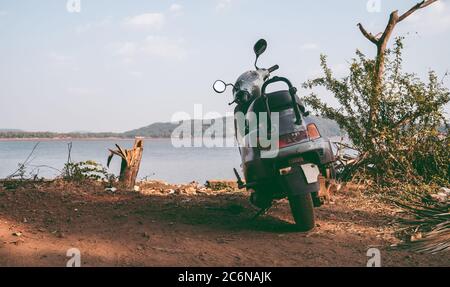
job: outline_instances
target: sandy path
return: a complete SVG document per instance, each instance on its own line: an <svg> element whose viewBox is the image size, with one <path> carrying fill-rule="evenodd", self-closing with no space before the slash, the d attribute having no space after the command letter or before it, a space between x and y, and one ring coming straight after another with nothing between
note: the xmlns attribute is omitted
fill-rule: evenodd
<svg viewBox="0 0 450 287"><path fill-rule="evenodd" d="M379 203L363 201L361 196L353 194L334 195L334 203L316 209L318 227L308 234L294 232L287 202L282 201L266 215L255 220L250 219L255 212L247 202L247 193L237 192L189 195L160 193L143 194L122 192L108 193L98 186L82 187L48 183L23 187L10 191L0 190L0 266L65 266L67 260L66 251L73 246L81 251L82 266L365 266L368 258L365 253L369 247L380 248L383 266L450 266L450 257L449 253L437 255L422 255L406 251L392 250L389 246L396 241L388 224L396 215L395 211Z"/></svg>

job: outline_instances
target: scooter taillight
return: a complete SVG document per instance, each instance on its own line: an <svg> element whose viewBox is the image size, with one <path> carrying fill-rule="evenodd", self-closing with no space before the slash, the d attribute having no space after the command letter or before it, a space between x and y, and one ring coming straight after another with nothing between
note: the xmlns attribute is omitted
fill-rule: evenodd
<svg viewBox="0 0 450 287"><path fill-rule="evenodd" d="M308 136L307 131L302 130L304 131L299 131L283 135L282 134L279 138L279 148L281 148L292 145L303 140L308 138Z"/></svg>
<svg viewBox="0 0 450 287"><path fill-rule="evenodd" d="M314 123L311 123L307 125L307 132L310 139L311 140L317 139L321 137L320 133L317 127Z"/></svg>

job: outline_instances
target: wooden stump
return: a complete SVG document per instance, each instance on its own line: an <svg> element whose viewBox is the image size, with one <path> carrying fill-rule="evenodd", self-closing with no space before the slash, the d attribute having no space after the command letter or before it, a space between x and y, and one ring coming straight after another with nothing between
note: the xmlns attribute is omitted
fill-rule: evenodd
<svg viewBox="0 0 450 287"><path fill-rule="evenodd" d="M134 145L132 149L123 149L116 144L117 150L110 150L111 153L108 159L108 167L113 156L116 155L120 156L122 159L119 180L123 187L129 189L133 189L135 185L137 176L139 171L143 150L143 139L136 139Z"/></svg>
<svg viewBox="0 0 450 287"><path fill-rule="evenodd" d="M139 170L142 157L143 149L143 143L142 139L136 139L132 150L126 150L127 154L127 158L126 160L122 158L122 162L119 181L123 183L126 188L134 189L135 184L136 180Z"/></svg>

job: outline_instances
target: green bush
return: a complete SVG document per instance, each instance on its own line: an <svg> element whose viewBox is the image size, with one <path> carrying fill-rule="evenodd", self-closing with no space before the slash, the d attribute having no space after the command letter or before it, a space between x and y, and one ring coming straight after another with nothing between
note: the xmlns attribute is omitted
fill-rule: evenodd
<svg viewBox="0 0 450 287"><path fill-rule="evenodd" d="M359 158L354 165L348 166L341 175L345 180L357 177L367 179L383 186L396 185L400 182L419 183L433 183L448 187L450 176L450 141L447 122L443 114L443 109L450 99L449 92L433 71L428 73L428 81L424 82L414 74L403 72L402 67L402 38L398 38L393 50L388 50L386 54L386 68L383 79L381 93L374 96L375 75L374 70L375 60L369 59L360 51L356 51L356 56L351 62L348 76L337 79L328 66L326 57L322 55L321 60L324 76L305 82L304 87L310 89L320 87L325 88L333 94L339 103L338 107L332 107L320 100L313 91L304 101L313 109L329 119L335 120L348 135L354 146L359 152ZM369 107L376 107L377 115L374 123L369 122Z"/></svg>
<svg viewBox="0 0 450 287"><path fill-rule="evenodd" d="M76 163L70 162L66 163L63 169L62 174L62 178L68 181L72 181L79 182L87 180L93 180L100 181L111 182L115 181L115 176L109 173L108 173L107 169L100 164L93 161L85 161L81 162L74 162Z"/></svg>

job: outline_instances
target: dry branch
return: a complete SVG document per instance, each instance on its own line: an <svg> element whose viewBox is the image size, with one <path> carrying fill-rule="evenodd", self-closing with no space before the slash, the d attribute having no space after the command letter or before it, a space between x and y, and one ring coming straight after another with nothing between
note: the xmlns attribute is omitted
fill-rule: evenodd
<svg viewBox="0 0 450 287"><path fill-rule="evenodd" d="M23 176L24 175L19 173L23 172L26 167L30 164L32 160L31 158L38 146L39 146L40 142L37 142L34 146L32 150L24 161L23 163L19 163L19 165L17 169L10 175L5 178L8 179L13 179L13 178L18 176L23 177Z"/></svg>
<svg viewBox="0 0 450 287"><path fill-rule="evenodd" d="M378 107L381 96L383 74L385 69L385 57L387 44L396 25L418 10L427 7L438 0L424 0L415 5L406 12L400 16L398 16L398 11L393 11L390 15L388 23L384 31L376 36L366 30L361 23L357 23L362 34L377 47L377 54L375 68L375 77L373 85L373 94L369 106L369 126L376 127L377 121ZM382 35L379 38L378 35Z"/></svg>

